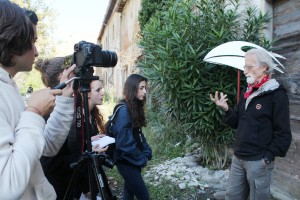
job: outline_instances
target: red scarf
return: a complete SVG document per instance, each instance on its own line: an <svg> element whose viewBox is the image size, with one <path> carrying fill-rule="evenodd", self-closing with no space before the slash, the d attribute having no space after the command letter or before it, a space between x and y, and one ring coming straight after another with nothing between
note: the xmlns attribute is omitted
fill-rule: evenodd
<svg viewBox="0 0 300 200"><path fill-rule="evenodd" d="M244 94L244 98L247 99L252 93L254 88L258 88L265 83L270 79L269 75L266 75L259 83L253 84L249 84L245 93Z"/></svg>

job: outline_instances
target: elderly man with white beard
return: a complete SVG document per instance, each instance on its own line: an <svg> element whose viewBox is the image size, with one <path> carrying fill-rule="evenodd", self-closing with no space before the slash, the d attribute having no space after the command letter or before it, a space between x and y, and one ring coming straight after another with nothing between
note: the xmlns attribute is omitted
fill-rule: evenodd
<svg viewBox="0 0 300 200"><path fill-rule="evenodd" d="M210 99L225 112L224 118L224 122L232 128L237 129L234 144L234 154L232 158L228 187L225 196L225 200L245 200L249 198L251 200L268 200L270 196L271 174L274 167L274 159L279 156L284 157L288 150L291 143L291 137L289 110L289 101L285 89L276 80L271 78L272 72L275 64L267 51L263 49L252 49L246 52L245 59L244 74L247 80L248 85L246 89L241 93L241 97L235 109L231 109L227 103L227 95L216 91L214 97L210 93Z"/></svg>

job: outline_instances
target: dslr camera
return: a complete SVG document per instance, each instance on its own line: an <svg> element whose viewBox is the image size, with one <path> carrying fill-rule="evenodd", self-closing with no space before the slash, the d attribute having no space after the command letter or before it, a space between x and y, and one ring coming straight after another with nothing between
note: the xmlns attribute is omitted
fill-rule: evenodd
<svg viewBox="0 0 300 200"><path fill-rule="evenodd" d="M91 66L96 67L113 67L117 64L118 58L116 53L112 51L102 50L102 47L96 44L91 43L84 41L80 41L80 42L74 45L74 52L72 57L69 57L69 59L72 58L71 64L76 64L79 69L74 73L80 73L80 71L83 72L87 70L86 68Z"/></svg>

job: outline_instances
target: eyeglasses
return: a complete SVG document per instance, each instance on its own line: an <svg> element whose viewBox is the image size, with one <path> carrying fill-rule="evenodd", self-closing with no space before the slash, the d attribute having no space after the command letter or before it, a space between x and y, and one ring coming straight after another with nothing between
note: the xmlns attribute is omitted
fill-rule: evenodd
<svg viewBox="0 0 300 200"><path fill-rule="evenodd" d="M256 66L250 65L244 65L243 67L245 71L245 69L249 70L253 68L254 67Z"/></svg>

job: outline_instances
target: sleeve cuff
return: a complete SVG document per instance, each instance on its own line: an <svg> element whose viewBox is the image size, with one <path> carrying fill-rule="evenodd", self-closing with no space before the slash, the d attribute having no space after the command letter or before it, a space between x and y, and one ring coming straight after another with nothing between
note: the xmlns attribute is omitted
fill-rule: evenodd
<svg viewBox="0 0 300 200"><path fill-rule="evenodd" d="M274 161L275 157L270 151L268 151L264 154L264 158L266 158L271 161Z"/></svg>
<svg viewBox="0 0 300 200"><path fill-rule="evenodd" d="M73 113L74 111L74 99L70 97L60 96L56 96L56 105L54 109L55 109L59 112L66 113Z"/></svg>

